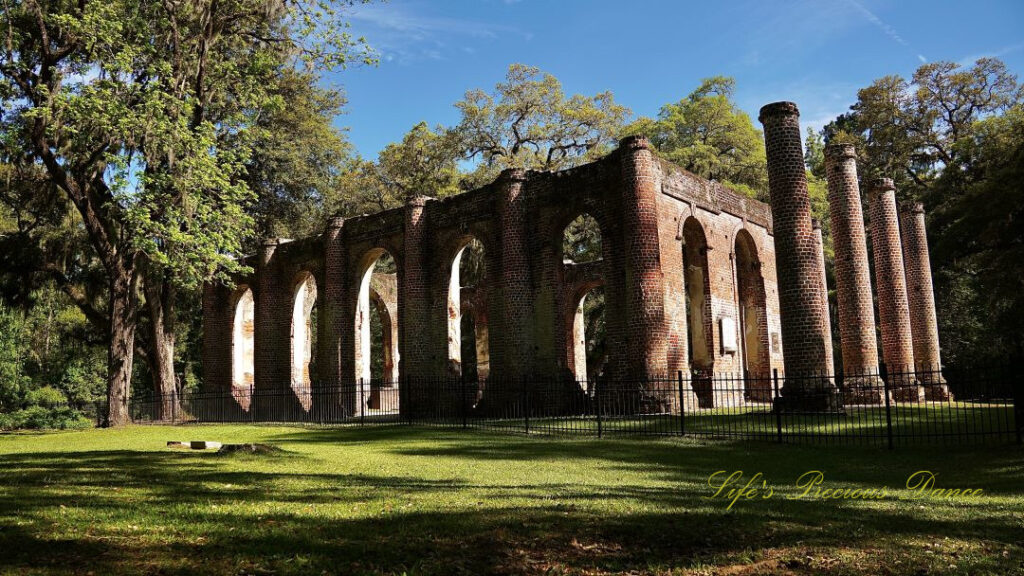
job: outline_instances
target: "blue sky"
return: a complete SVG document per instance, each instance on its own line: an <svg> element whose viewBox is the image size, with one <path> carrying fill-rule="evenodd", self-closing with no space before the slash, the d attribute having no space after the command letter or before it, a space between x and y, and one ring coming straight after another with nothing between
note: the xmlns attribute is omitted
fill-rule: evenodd
<svg viewBox="0 0 1024 576"><path fill-rule="evenodd" d="M364 35L381 56L380 66L350 68L327 79L344 87L350 104L336 123L349 128L349 137L361 154L372 159L389 142L398 141L416 122L455 124L459 115L452 105L470 88L491 88L502 79L510 63L535 65L559 78L568 94L612 90L617 101L631 108L636 115L654 115L664 103L679 101L704 77L721 74L737 78L736 102L754 118L761 105L778 100L793 100L799 105L805 125L820 126L849 107L859 88L886 74L909 76L922 62L944 60L968 63L981 56L1000 56L1013 72L1024 77L1024 0L991 1L823 0L734 1L474 0L454 1L392 0L388 3L354 7L349 14L355 35Z"/></svg>

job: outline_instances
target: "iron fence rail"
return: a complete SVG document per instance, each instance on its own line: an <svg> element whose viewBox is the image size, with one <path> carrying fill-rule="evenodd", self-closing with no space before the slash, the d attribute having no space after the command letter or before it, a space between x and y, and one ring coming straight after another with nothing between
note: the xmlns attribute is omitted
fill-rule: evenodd
<svg viewBox="0 0 1024 576"><path fill-rule="evenodd" d="M129 410L135 422L196 423L264 422L316 424L412 424L453 428L476 428L531 434L604 436L686 436L800 443L885 445L889 447L921 443L1020 442L1024 421L1021 379L1011 370L978 370L942 373L938 370L888 371L884 368L874 373L844 375L718 374L712 376L678 373L673 376L632 380L569 381L553 378L469 382L455 378L410 378L399 382L359 381L350 386L213 391L188 391L174 398L151 395L132 398Z"/></svg>

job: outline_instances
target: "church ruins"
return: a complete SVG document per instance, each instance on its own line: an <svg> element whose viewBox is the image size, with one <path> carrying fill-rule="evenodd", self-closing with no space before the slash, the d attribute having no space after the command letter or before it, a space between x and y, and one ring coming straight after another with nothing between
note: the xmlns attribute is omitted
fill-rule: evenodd
<svg viewBox="0 0 1024 576"><path fill-rule="evenodd" d="M403 410L414 402L417 379L470 378L488 383L543 378L576 386L583 393L602 380L640 382L681 375L701 408L716 404L713 375L740 374L749 382L742 401L773 402L802 409L827 410L845 403L882 403L873 295L877 293L882 359L893 370L912 370L917 364L939 365L939 347L923 213L919 203L898 207L890 179L865 183L870 231L865 227L854 149L846 144L827 147L826 160L838 314L830 319L820 227L811 217L797 106L782 101L762 107L771 206L660 160L643 137L624 138L615 151L595 162L559 172L507 170L491 185L448 198L410 197L404 206L370 215L332 219L322 235L298 240L268 239L247 262L252 274L236 276L233 287L211 283L204 287L204 385L209 390L232 390L241 410L248 411L252 391L281 390L294 400L294 411L312 411L317 389L350 390L348 410L361 403L372 408L384 395L401 393ZM566 227L583 215L600 231L600 258L578 263L562 250ZM585 301L596 290L604 295L604 362L588 366ZM948 398L943 384L907 377L892 389L900 398ZM842 394L833 379L831 320L838 325L845 377ZM469 280L460 270L471 249L479 264ZM782 376L781 399L774 396L769 377L776 369ZM875 275L870 277L867 241L870 232Z"/></svg>

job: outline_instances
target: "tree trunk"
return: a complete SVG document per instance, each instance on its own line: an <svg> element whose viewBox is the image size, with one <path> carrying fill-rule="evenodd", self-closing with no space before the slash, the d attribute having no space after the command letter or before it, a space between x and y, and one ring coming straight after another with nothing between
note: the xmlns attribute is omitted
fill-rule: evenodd
<svg viewBox="0 0 1024 576"><path fill-rule="evenodd" d="M155 391L159 399L156 416L158 420L171 421L179 414L178 393L174 367L175 338L174 307L175 291L162 272L153 272L144 278L144 287L150 319L151 338L150 365Z"/></svg>
<svg viewBox="0 0 1024 576"><path fill-rule="evenodd" d="M110 288L110 345L108 351L108 403L107 426L114 427L128 424L130 420L128 405L133 368L133 356L138 304L136 289L136 278L134 268L130 267L113 276Z"/></svg>

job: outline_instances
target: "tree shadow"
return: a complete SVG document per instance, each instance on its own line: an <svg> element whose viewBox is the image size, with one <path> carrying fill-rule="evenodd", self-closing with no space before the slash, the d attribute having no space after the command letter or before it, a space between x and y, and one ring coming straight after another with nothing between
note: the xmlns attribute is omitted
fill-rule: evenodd
<svg viewBox="0 0 1024 576"><path fill-rule="evenodd" d="M542 480L473 482L454 474L440 480L360 470L357 475L326 471L316 457L293 450L267 456L118 451L72 453L42 452L5 455L0 473L0 571L51 573L413 573L434 574L655 572L673 567L734 564L765 556L793 573L818 573L820 565L764 551L830 550L840 547L870 555L873 562L857 573L877 573L878 563L916 550L925 559L925 542L946 537L974 541L990 553L965 554L957 563L965 572L1008 572L1021 567L1024 456L1020 450L928 450L912 452L668 441L566 441L399 428L367 430L310 430L280 433L264 440L292 448L298 444L378 442L373 447L397 458L463 459L467 467L505 463L590 462L612 470L647 474L649 483L614 482L599 486ZM875 506L853 501L788 500L740 501L729 511L725 501L708 499L707 474L718 469L758 471L780 485L811 468L820 468L836 484L862 487L895 486L909 470L933 469L952 486L981 486L1001 503L887 502ZM56 528L66 507L84 519L73 536ZM914 573L919 563L890 568L893 573ZM936 567L947 559L936 553Z"/></svg>

